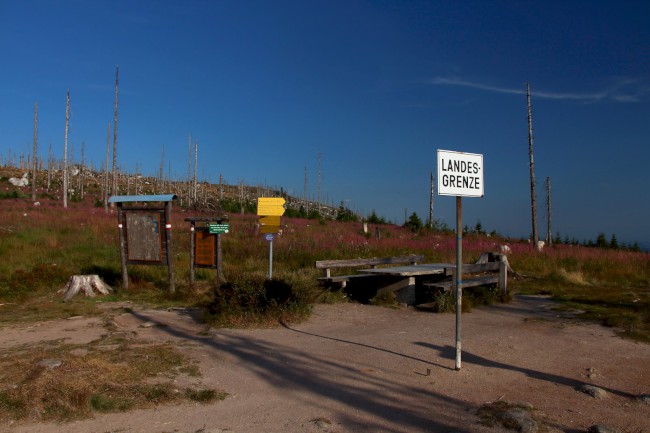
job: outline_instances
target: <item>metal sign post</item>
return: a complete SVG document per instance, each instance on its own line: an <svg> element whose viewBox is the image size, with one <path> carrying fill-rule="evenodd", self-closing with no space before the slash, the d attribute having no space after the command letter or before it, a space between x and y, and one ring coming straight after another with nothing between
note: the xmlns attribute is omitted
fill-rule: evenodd
<svg viewBox="0 0 650 433"><path fill-rule="evenodd" d="M462 197L483 197L484 193L483 166L483 155L443 150L437 150L438 195L456 196L456 270L454 275L456 296L456 346L455 369L461 370L461 327L462 291Z"/></svg>
<svg viewBox="0 0 650 433"><path fill-rule="evenodd" d="M281 197L258 197L258 204L257 215L260 216L260 232L264 234L264 238L269 242L269 280L272 279L272 267L273 245L274 234L279 232L280 218L285 213L285 199Z"/></svg>
<svg viewBox="0 0 650 433"><path fill-rule="evenodd" d="M456 198L456 267L455 278L456 300L456 346L455 369L460 371L461 367L461 321L462 299L462 197L458 196Z"/></svg>
<svg viewBox="0 0 650 433"><path fill-rule="evenodd" d="M273 244L274 234L270 233L266 234L265 234L264 238L269 242L269 280L273 279L272 278L272 273L273 253Z"/></svg>

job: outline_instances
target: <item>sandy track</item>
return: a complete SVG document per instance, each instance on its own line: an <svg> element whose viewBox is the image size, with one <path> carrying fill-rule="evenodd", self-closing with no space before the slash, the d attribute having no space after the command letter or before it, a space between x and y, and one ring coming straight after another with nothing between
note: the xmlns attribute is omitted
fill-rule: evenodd
<svg viewBox="0 0 650 433"><path fill-rule="evenodd" d="M184 353L198 360L204 377L192 379L192 383L229 392L227 400L208 405L186 404L103 416L62 425L42 423L0 426L0 430L19 433L84 432L233 432L237 433L302 432L486 432L499 430L478 425L476 411L484 403L498 400L530 402L546 425L565 432L585 431L589 426L602 423L630 432L650 431L650 406L634 398L650 391L650 345L621 340L611 329L558 316L543 297L518 297L513 303L482 308L462 316L463 363L461 371L454 371L455 315L426 313L410 309L398 310L355 304L317 305L311 319L301 324L261 330L208 329L183 311L135 311L114 317L119 329L148 341L174 341ZM81 319L49 323L45 326L2 328L0 346L7 347L17 342L70 338L80 342L93 340L104 332L99 319ZM584 382L607 390L607 397L599 400L575 390ZM162 326L140 327L145 322Z"/></svg>

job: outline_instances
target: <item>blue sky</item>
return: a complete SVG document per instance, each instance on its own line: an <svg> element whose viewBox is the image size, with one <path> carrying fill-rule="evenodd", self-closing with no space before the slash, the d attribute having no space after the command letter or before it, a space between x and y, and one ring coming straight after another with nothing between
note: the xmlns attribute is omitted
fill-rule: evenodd
<svg viewBox="0 0 650 433"><path fill-rule="evenodd" d="M49 144L60 159L63 151L66 89L70 89L72 112L70 138L77 161L83 141L87 159L98 165L104 160L107 125L112 122L115 70L119 64L118 165L131 171L139 164L145 174L156 175L165 146L165 169L178 179L187 176L187 134L199 142L199 176L205 180L270 185L303 196L306 166L309 196L316 197L318 157L321 153L321 197L367 215L371 211L402 224L405 212L428 217L430 172L435 172L437 148L484 154L485 197L463 199L464 223L473 227L479 219L485 229L521 238L531 233L528 137L525 83L531 84L540 237L546 234L544 181L550 176L552 187L553 231L579 239L595 239L599 231L625 242L650 243L650 203L648 165L650 158L650 2L635 1L491 1L465 2L423 1L34 1L0 0L0 102L0 154L31 152L34 102L39 102L39 155L46 156ZM433 217L454 226L455 199L436 195Z"/></svg>

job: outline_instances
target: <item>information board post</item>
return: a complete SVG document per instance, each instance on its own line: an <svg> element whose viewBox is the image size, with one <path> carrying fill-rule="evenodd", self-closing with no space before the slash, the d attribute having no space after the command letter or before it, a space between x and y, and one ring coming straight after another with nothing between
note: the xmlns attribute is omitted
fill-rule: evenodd
<svg viewBox="0 0 650 433"><path fill-rule="evenodd" d="M190 237L190 280L189 282L190 286L193 286L195 281L195 265L194 267L195 259L195 240L196 222L193 220L191 220Z"/></svg>
<svg viewBox="0 0 650 433"><path fill-rule="evenodd" d="M227 215L217 217L189 217L184 220L190 222L190 285L193 285L195 280L195 267L216 269L216 277L215 281L217 286L221 285L225 280L222 265L221 235L229 233L230 227L227 221Z"/></svg>
<svg viewBox="0 0 650 433"><path fill-rule="evenodd" d="M462 197L483 197L484 193L483 164L483 155L443 150L437 150L438 195L456 196L456 269L454 275L454 280L456 303L456 346L455 369L461 370L461 323L462 301L462 229Z"/></svg>

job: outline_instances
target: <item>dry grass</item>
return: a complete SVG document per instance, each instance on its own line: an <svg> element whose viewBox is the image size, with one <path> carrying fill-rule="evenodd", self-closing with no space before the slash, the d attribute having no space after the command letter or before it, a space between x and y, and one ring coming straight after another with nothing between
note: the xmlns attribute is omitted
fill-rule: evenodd
<svg viewBox="0 0 650 433"><path fill-rule="evenodd" d="M115 412L148 407L184 400L190 400L205 403L225 398L225 393L210 389L179 388L175 383L182 376L199 376L198 367L180 353L177 348L167 344L137 344L125 339L108 337L89 344L78 346L64 344L61 340L30 346L24 346L0 352L0 419L1 423L30 420L66 421L90 417L99 412Z"/></svg>

